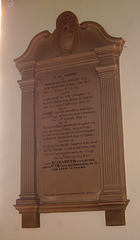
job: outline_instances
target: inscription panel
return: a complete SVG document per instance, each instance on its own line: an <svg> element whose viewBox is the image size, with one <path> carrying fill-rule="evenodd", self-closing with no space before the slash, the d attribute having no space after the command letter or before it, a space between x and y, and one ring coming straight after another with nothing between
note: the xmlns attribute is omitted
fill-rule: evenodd
<svg viewBox="0 0 140 240"><path fill-rule="evenodd" d="M96 200L101 187L100 186L100 173L99 138L98 99L98 83L93 70L89 67L76 67L71 69L66 69L45 74L45 76L41 77L38 93L38 131L37 135L38 155L38 189L41 201L45 202L56 201L67 201Z"/></svg>

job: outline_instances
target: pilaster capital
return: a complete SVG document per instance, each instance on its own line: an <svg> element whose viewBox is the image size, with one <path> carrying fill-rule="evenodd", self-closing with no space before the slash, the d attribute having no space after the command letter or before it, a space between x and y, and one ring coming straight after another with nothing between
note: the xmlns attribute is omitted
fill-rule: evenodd
<svg viewBox="0 0 140 240"><path fill-rule="evenodd" d="M118 74L118 65L116 64L109 64L111 65L99 66L95 67L96 70L100 79L113 78L111 77L115 78Z"/></svg>
<svg viewBox="0 0 140 240"><path fill-rule="evenodd" d="M112 45L111 45L95 48L94 50L98 57L100 61L101 66L102 65L105 65L113 63L117 63L120 55L123 49L123 44L118 45L120 46L114 44Z"/></svg>
<svg viewBox="0 0 140 240"><path fill-rule="evenodd" d="M34 78L36 63L36 61L32 60L33 61L21 62L17 63L16 66L21 74L22 78L22 80L24 80L30 78Z"/></svg>
<svg viewBox="0 0 140 240"><path fill-rule="evenodd" d="M36 78L30 78L32 79L23 80L19 80L18 82L21 89L24 94L24 92L35 91L38 85L38 80L34 79Z"/></svg>

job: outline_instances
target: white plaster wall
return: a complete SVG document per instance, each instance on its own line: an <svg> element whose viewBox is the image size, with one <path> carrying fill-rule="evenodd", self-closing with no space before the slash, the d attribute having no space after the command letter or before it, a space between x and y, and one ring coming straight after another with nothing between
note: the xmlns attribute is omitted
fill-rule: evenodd
<svg viewBox="0 0 140 240"><path fill-rule="evenodd" d="M2 0L3 9L2 14L2 33L0 47L0 54L1 58L0 67L0 240L39 240L101 240L133 240L140 240L140 206L139 202L140 196L140 125L140 66L140 0L17 0L15 8L9 9L6 5L7 0ZM105 227L104 212L96 212L45 214L41 215L41 229L21 229L21 217L13 206L20 190L20 122L21 100L20 102L21 93L17 81L21 78L14 64L13 59L19 57L26 49L32 37L41 31L46 29L52 32L55 28L55 22L58 15L65 10L73 11L77 16L80 22L88 20L95 21L101 24L110 35L124 38L126 42L121 58L121 83L124 131L124 141L126 165L126 173L128 196L131 201L126 210L126 219L127 225L119 227Z"/></svg>

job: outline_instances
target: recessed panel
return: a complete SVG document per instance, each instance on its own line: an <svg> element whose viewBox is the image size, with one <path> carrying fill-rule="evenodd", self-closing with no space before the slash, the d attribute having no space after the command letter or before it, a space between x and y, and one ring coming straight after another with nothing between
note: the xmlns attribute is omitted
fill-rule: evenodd
<svg viewBox="0 0 140 240"><path fill-rule="evenodd" d="M68 201L97 200L100 189L100 170L99 131L98 94L98 81L91 67L81 67L83 66L49 72L40 77L40 85L38 91L38 106L37 117L38 121L37 126L37 143L38 149L37 153L38 169L38 189L41 202Z"/></svg>

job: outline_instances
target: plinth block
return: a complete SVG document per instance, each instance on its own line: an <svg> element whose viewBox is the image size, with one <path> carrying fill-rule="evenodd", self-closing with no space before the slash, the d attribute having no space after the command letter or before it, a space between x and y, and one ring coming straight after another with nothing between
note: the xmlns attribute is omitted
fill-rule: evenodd
<svg viewBox="0 0 140 240"><path fill-rule="evenodd" d="M125 210L107 210L106 212L105 210L106 224L108 226L119 226L127 224L125 222Z"/></svg>
<svg viewBox="0 0 140 240"><path fill-rule="evenodd" d="M23 213L22 216L22 228L36 228L40 227L40 214L36 213L35 214L33 213Z"/></svg>

